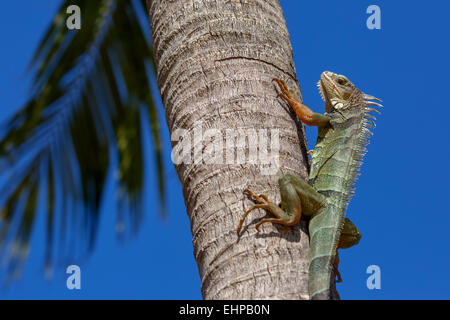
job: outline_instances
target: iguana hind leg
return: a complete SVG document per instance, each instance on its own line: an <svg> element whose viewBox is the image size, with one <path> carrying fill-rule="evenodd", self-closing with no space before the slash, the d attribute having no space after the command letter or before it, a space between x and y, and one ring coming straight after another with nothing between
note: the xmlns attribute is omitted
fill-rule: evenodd
<svg viewBox="0 0 450 320"><path fill-rule="evenodd" d="M274 215L277 219L264 219L257 224L256 228L259 233L259 226L265 222L269 222L266 220L271 220L270 222L277 222L283 224L284 220L283 221L284 212L281 208L269 201L265 195L260 195L258 196L251 191L245 188L244 193L247 194L254 200L258 203L252 207L248 210L244 212L243 217L240 221L237 231L238 236L239 236L242 226L248 214L252 211L256 209L264 209L268 211Z"/></svg>
<svg viewBox="0 0 450 320"><path fill-rule="evenodd" d="M339 258L337 250L336 252L335 259L333 263L333 271L337 279L336 278L336 282L342 282L342 278L338 269L339 262Z"/></svg>
<svg viewBox="0 0 450 320"><path fill-rule="evenodd" d="M333 269L335 274L337 278L336 282L342 282L342 278L338 269L339 262L339 258L337 250L342 249L349 248L359 243L361 238L361 234L357 228L351 220L347 218L344 218L344 222L341 233L336 251L336 255L333 264Z"/></svg>
<svg viewBox="0 0 450 320"><path fill-rule="evenodd" d="M268 222L281 224L287 226L292 226L299 222L301 217L302 213L309 216L320 211L327 204L324 196L320 194L306 182L290 174L280 176L279 183L281 198L281 208L269 201L267 197L263 195L258 196L249 190L243 190L247 194L258 203L243 213L243 217L240 221L237 231L239 236L243 224L249 212L259 208L264 209L271 213L276 218L265 219L261 220L256 226L258 233L261 225Z"/></svg>

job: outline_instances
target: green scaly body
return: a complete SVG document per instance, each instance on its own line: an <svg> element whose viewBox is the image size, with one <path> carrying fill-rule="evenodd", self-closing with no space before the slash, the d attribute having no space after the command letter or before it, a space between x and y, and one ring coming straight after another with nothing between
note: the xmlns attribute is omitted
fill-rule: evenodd
<svg viewBox="0 0 450 320"><path fill-rule="evenodd" d="M329 290L332 272L332 265L334 261L348 203L353 192L353 185L357 177L362 158L366 151L367 138L370 133L369 129L373 124L368 113L373 110L369 106L370 102L365 102L363 94L355 88L354 94L346 110L332 110L325 114L331 118L329 125L319 127L317 143L312 155L312 160L309 184L318 192L326 197L327 207L313 216L309 224L310 242L310 267L309 271L310 293L312 299L330 296Z"/></svg>

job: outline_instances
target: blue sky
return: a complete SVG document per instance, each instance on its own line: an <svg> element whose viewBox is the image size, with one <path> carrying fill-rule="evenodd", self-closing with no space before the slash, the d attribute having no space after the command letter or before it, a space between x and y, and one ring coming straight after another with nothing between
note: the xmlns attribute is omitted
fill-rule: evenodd
<svg viewBox="0 0 450 320"><path fill-rule="evenodd" d="M357 225L363 236L359 245L341 252L341 272L344 282L337 285L342 299L450 299L449 252L450 211L447 206L449 171L445 169L448 162L450 136L447 121L449 103L447 99L450 50L447 17L450 5L443 1L430 6L421 1L295 1L281 0L293 47L295 64L305 103L315 111L323 111L323 105L315 85L322 71L328 70L344 74L363 91L383 99L385 107L377 122L355 195L349 207L348 215ZM123 244L117 241L115 234L115 209L113 205L114 190L109 187L102 210L102 219L96 248L90 258L80 264L82 272L82 290L69 291L66 287L66 274L60 268L49 281L43 275L44 220L40 219L33 234L33 246L22 278L10 287L0 289L0 298L79 299L201 299L199 275L192 251L191 233L179 182L171 163L167 160L169 218L162 222L152 210L156 192L149 173L146 181L147 213L139 235ZM5 2L0 13L0 34L2 39L0 85L2 96L1 121L25 103L29 83L25 68L61 0L17 0ZM366 26L366 7L375 3L381 7L381 30L369 30ZM381 270L381 290L368 290L366 286L366 267L377 264ZM309 128L307 132L310 148L314 145L317 130ZM168 131L164 127L166 159L170 159Z"/></svg>

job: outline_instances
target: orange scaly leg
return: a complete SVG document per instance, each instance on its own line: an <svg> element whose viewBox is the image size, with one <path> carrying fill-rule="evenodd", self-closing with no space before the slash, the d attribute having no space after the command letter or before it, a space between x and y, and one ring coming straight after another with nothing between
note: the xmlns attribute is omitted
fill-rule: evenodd
<svg viewBox="0 0 450 320"><path fill-rule="evenodd" d="M284 100L289 103L289 104L293 109L296 113L298 118L304 123L310 126L321 126L326 124L329 122L330 118L321 114L313 112L312 110L302 103L297 100L294 95L294 90L289 90L284 81L276 78L271 81L275 81L278 85L281 91L277 96L277 98L281 97Z"/></svg>

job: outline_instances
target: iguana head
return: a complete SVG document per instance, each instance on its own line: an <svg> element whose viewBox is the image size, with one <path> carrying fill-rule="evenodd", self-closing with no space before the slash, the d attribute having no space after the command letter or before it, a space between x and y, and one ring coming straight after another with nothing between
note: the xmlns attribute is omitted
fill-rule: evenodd
<svg viewBox="0 0 450 320"><path fill-rule="evenodd" d="M361 95L361 99L363 99L362 94L345 76L334 73L332 72L326 71L322 73L322 74L320 79L318 83L319 90L322 97L326 104L326 111L331 112L334 110L343 110L349 107L356 96Z"/></svg>
<svg viewBox="0 0 450 320"><path fill-rule="evenodd" d="M347 204L353 193L352 187L358 176L358 170L362 162L362 159L366 151L365 146L368 144L371 133L370 129L375 127L375 122L376 118L370 113L373 111L380 113L377 109L372 108L373 106L382 107L381 100L375 97L364 93L357 88L349 81L347 77L328 71L322 73L318 86L325 104L325 114L331 118L330 122L331 126L325 128L326 131L331 127L335 130L352 130L352 134L355 140L352 142L357 146L352 151L352 155L351 168L348 181L347 190ZM349 224L343 231L344 237L349 238L343 242L349 243L354 240L359 240L357 228ZM343 122L347 125L342 126Z"/></svg>

